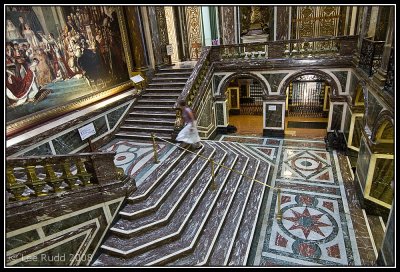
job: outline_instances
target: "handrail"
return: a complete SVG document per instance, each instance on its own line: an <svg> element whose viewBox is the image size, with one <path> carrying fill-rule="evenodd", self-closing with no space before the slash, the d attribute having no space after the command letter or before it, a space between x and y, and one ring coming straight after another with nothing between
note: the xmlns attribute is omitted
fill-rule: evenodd
<svg viewBox="0 0 400 272"><path fill-rule="evenodd" d="M123 176L123 169L116 167L114 163L115 152L95 152L91 153L84 153L63 155L15 157L6 158L6 183L7 191L12 196L11 200L14 201L28 200L30 197L24 193L27 186L38 197L47 195L50 193L56 193L81 187L91 186L95 183L99 185L104 185ZM76 172L73 170L76 166Z"/></svg>

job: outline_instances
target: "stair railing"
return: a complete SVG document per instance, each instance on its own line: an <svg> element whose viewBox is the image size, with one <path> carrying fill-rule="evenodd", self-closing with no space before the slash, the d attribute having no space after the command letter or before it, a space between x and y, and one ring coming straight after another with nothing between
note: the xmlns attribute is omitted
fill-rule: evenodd
<svg viewBox="0 0 400 272"><path fill-rule="evenodd" d="M180 107L179 108L178 102L182 100L190 107L196 112L198 112L197 106L200 104L195 102L198 101L205 95L205 88L202 88L204 81L205 76L210 66L210 57L211 47L204 47L201 52L201 55L183 89L174 106L174 108L176 111L176 118L174 126L174 131L177 132L182 129L184 123Z"/></svg>
<svg viewBox="0 0 400 272"><path fill-rule="evenodd" d="M6 187L7 201L21 201L28 200L31 196L40 197L70 190L74 190L80 187L88 187L94 184L101 185L107 184L111 181L120 179L124 174L123 169L115 167L114 160L115 152L94 152L92 153L84 153L64 155L45 156L33 156L10 158L6 158Z"/></svg>

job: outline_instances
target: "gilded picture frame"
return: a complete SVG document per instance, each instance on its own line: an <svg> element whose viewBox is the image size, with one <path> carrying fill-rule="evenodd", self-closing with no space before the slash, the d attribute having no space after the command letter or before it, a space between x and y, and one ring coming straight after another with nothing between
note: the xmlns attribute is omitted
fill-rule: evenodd
<svg viewBox="0 0 400 272"><path fill-rule="evenodd" d="M89 105L133 87L130 77L133 70L133 64L124 14L123 7L107 6L6 6L6 93L6 136L9 137ZM101 47L103 38L106 47Z"/></svg>

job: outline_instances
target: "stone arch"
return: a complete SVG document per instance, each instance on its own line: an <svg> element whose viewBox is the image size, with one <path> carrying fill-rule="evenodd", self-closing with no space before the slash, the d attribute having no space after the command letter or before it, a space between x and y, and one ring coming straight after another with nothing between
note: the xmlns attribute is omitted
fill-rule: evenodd
<svg viewBox="0 0 400 272"><path fill-rule="evenodd" d="M286 90L290 83L291 82L297 78L304 75L312 74L318 76L323 79L331 86L332 94L334 96L339 96L339 88L337 84L338 79L336 78L337 81L335 81L334 75L331 75L321 70L305 69L294 73L287 78L286 78L279 91L280 96L281 95L286 95Z"/></svg>
<svg viewBox="0 0 400 272"><path fill-rule="evenodd" d="M263 80L262 78L261 78L257 75L253 74L250 72L240 72L238 73L234 73L225 78L221 84L219 84L220 88L216 91L217 95L223 95L225 94L221 93L221 90L225 90L228 86L230 81L233 79L244 77L252 78L252 79L256 80L260 83L263 88L263 93L264 95L268 95L268 88L266 84Z"/></svg>
<svg viewBox="0 0 400 272"><path fill-rule="evenodd" d="M378 115L374 125L372 129L371 138L372 142L376 143L380 141L381 139L385 139L389 140L387 133L384 132L389 130L393 133L391 140L394 140L394 132L393 130L394 126L394 122L392 114L389 110L382 110Z"/></svg>

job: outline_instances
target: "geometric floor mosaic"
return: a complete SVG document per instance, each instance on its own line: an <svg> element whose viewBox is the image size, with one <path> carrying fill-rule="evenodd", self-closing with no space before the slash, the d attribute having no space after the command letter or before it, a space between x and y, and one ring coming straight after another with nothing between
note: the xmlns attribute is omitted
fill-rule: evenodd
<svg viewBox="0 0 400 272"><path fill-rule="evenodd" d="M326 152L324 142L319 140L292 140L274 139L272 145L268 143L268 138L264 138L264 142L248 136L251 148L261 154L265 154L266 158L274 160L274 170L270 185L281 188L280 200L282 219L277 221L278 203L277 190L270 190L264 209L264 220L260 230L259 239L253 266L360 266L360 260L349 210L338 163L336 152ZM239 136L241 143L246 143L246 137ZM235 141L234 136L227 136L227 141ZM219 140L225 141L223 135Z"/></svg>
<svg viewBox="0 0 400 272"><path fill-rule="evenodd" d="M114 159L115 165L124 169L124 173L133 177L136 181L137 187L143 179L145 174L149 175L152 171L151 167L152 168L156 168L159 164L154 164L154 152L152 143L143 143L116 139L118 140L114 140L102 148L102 150L109 151L113 151L117 153ZM157 143L157 150L158 160L161 162L171 152L176 148L172 145L164 143Z"/></svg>

